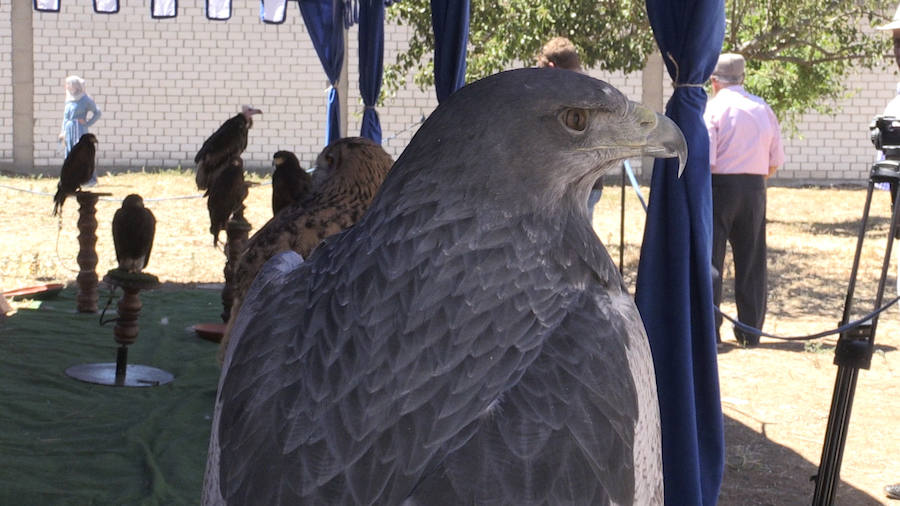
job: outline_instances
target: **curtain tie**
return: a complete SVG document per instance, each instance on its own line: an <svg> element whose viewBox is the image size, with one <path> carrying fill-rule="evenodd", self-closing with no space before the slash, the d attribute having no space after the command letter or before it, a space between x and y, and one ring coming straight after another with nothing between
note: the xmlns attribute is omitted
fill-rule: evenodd
<svg viewBox="0 0 900 506"><path fill-rule="evenodd" d="M675 77L672 83L673 88L703 88L704 84L687 83L683 83L679 82L680 74L680 70L679 66L677 62L670 52L666 51L666 55L672 63L675 68Z"/></svg>

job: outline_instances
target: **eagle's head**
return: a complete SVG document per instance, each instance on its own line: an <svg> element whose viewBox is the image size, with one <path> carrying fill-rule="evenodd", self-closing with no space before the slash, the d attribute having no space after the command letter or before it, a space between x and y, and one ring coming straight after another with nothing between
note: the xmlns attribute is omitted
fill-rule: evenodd
<svg viewBox="0 0 900 506"><path fill-rule="evenodd" d="M394 170L438 170L455 174L453 180L469 195L482 192L507 207L516 201L530 208L546 208L560 202L578 203L583 209L591 187L599 176L629 157L680 157L682 170L687 156L686 142L679 128L670 119L628 99L612 85L583 74L567 70L531 68L502 72L473 83L457 91L441 104L421 128L397 163Z"/></svg>

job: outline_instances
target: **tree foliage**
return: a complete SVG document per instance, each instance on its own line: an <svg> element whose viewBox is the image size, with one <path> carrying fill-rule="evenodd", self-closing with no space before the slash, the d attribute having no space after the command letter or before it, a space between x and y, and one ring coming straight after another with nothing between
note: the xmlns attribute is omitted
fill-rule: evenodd
<svg viewBox="0 0 900 506"><path fill-rule="evenodd" d="M847 96L846 78L858 67L871 68L892 62L890 36L872 29L876 25L886 22L893 7L880 0L725 0L727 22L723 51L743 53L748 63L746 86L748 90L765 98L782 121L792 126L802 113L809 111L830 112L837 100ZM613 71L633 72L642 69L647 56L655 47L643 0L471 0L470 26L466 81L471 81L514 66L532 65L543 43L557 35L569 37L578 49L584 66ZM434 43L429 0L401 0L388 9L388 19L412 29L408 49L398 55L395 63L385 66L384 93L390 96L405 84L408 74L413 73L413 82L421 88L433 86L432 61Z"/></svg>
<svg viewBox="0 0 900 506"><path fill-rule="evenodd" d="M466 83L515 66L532 65L542 45L553 36L566 36L574 43L584 66L629 72L640 70L647 56L654 46L643 0L606 0L600 1L572 0L471 0L469 43L467 55ZM405 83L409 73L413 71L413 82L423 89L434 84L432 69L434 44L429 0L403 0L392 5L388 11L388 19L411 28L408 49L397 56L396 62L385 67L384 86L386 94L392 94Z"/></svg>
<svg viewBox="0 0 900 506"><path fill-rule="evenodd" d="M887 5L880 0L726 0L726 27L723 51L741 53L747 61L746 89L766 99L782 122L792 128L801 114L810 111L832 113L837 100L847 97L851 92L846 85L846 79L857 68L871 68L891 62L891 35L876 31L872 27L887 22Z"/></svg>

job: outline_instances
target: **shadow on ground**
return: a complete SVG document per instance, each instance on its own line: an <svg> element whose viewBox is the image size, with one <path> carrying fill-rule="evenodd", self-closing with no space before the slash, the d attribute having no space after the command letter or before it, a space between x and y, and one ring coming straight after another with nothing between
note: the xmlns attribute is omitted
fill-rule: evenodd
<svg viewBox="0 0 900 506"><path fill-rule="evenodd" d="M726 462L724 478L718 504L722 506L774 506L811 504L816 484L809 479L818 471L818 463L811 462L792 450L780 445L732 418L725 416ZM862 506L878 506L884 503L880 500L841 481L835 499L835 504Z"/></svg>
<svg viewBox="0 0 900 506"><path fill-rule="evenodd" d="M800 233L807 233L815 235L822 235L839 236L851 238L857 238L859 233L862 216L862 207L860 207L860 217L851 220L847 220L836 222L814 222L802 223L793 221L775 220L771 219L767 220L767 226L782 226L797 230ZM889 227L890 221L890 216L874 216L875 210L870 212L867 224L867 237L876 236L884 236Z"/></svg>

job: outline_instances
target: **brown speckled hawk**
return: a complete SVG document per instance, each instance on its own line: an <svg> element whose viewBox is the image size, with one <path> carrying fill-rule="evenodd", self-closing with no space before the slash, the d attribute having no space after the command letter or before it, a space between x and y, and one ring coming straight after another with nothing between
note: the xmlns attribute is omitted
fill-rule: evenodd
<svg viewBox="0 0 900 506"><path fill-rule="evenodd" d="M365 213L393 163L392 159L381 146L366 138L352 137L337 140L326 147L318 156L313 174L312 191L300 201L280 211L250 238L237 266L235 274L234 303L231 314L236 315L240 306L240 300L265 262L280 251L293 250L306 258L323 239L350 227ZM227 344L227 334L222 342Z"/></svg>

